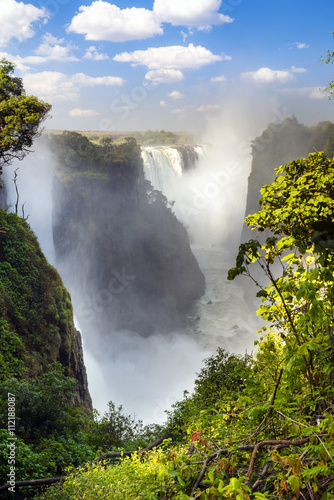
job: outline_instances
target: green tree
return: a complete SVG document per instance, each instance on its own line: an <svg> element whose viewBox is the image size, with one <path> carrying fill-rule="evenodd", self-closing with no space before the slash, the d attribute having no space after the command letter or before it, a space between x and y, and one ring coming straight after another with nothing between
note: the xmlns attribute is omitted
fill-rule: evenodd
<svg viewBox="0 0 334 500"><path fill-rule="evenodd" d="M51 108L51 106L35 97L26 95L21 78L13 76L15 65L5 59L0 59L0 174L4 165L10 163L15 159L21 160L25 157L32 145L34 138L39 134L39 127L41 123L46 117Z"/></svg>
<svg viewBox="0 0 334 500"><path fill-rule="evenodd" d="M261 289L258 294L264 300L260 310L261 317L270 322L280 334L285 343L288 382L292 391L299 390L307 383L310 391L310 398L317 401L313 409L321 412L328 403L325 396L328 387L333 389L334 349L334 225L332 221L334 208L334 160L328 158L322 153L313 153L306 159L296 160L276 170L277 176L273 184L262 187L259 211L247 217L245 221L250 228L268 236L251 240L240 246L235 268L229 271L229 280L241 274L252 276L252 263L258 263L268 280L270 285L262 285L256 280Z"/></svg>

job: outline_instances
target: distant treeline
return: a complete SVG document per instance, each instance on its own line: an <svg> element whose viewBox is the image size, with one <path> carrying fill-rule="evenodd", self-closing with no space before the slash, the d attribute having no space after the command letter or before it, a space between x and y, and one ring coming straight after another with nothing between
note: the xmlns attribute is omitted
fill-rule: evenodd
<svg viewBox="0 0 334 500"><path fill-rule="evenodd" d="M171 132L163 130L148 130L144 132L122 132L92 131L75 131L87 137L91 141L99 144L107 138L117 144L125 142L125 139L129 137L134 137L139 145L145 145L189 144L194 143L194 138L192 134L180 132ZM64 131L58 130L48 130L43 133L61 134Z"/></svg>

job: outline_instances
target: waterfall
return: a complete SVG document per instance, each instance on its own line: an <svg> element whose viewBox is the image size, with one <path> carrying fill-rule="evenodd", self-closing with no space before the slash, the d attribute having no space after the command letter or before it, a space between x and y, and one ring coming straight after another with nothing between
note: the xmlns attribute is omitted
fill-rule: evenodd
<svg viewBox="0 0 334 500"><path fill-rule="evenodd" d="M151 183L154 188L161 191L166 194L170 186L176 181L182 177L183 173L196 167L199 161L205 157L206 146L147 146L142 148L142 156L144 167L144 172L146 177Z"/></svg>
<svg viewBox="0 0 334 500"><path fill-rule="evenodd" d="M228 269L234 266L234 259L240 236L244 207L240 200L242 193L242 184L247 178L248 171L243 167L244 163L228 160L206 145L176 147L172 146L153 146L141 148L145 175L155 189L162 191L169 200L174 202L173 210L176 215L187 228L192 245L192 250L206 279L206 292L197 304L196 315L193 319L195 334L203 349L213 352L220 346L230 351L243 354L245 350L252 351L255 333L259 326L251 311L257 304L250 304L244 286L238 280L231 282L227 280ZM237 222L241 228L239 232Z"/></svg>

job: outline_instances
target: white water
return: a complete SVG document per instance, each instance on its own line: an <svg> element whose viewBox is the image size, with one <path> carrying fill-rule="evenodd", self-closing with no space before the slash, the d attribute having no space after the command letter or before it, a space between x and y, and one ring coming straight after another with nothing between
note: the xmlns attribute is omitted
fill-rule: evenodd
<svg viewBox="0 0 334 500"><path fill-rule="evenodd" d="M206 147L197 146L198 160L196 168L185 171L180 153L172 147L155 147L142 149L145 175L155 189L161 190L170 201L175 201L174 211L179 220L187 226L192 246L192 250L205 277L206 283L205 295L197 303L197 320L194 334L203 349L212 353L219 347L238 354L250 353L253 349L256 332L259 326L254 313L255 308L246 301L246 290L241 278L232 282L227 280L228 270L235 265L235 258L240 236L246 197L246 182L250 167L249 158L241 157L236 162L223 157L217 162L216 152Z"/></svg>

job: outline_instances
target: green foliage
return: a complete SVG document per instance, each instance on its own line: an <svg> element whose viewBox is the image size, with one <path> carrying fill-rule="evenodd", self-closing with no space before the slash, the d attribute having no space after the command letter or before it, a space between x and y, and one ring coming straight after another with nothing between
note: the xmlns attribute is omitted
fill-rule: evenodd
<svg viewBox="0 0 334 500"><path fill-rule="evenodd" d="M72 422L71 411L75 416L75 412L80 410L73 408L72 402L75 396L77 381L64 375L64 369L58 362L53 365L49 366L47 372L35 380L19 380L11 378L2 383L0 387L0 396L2 405L1 410L0 419L4 419L7 412L7 394L11 393L15 394L15 399L16 427L15 431L16 435L23 438L27 442L35 442L53 435L62 434L66 429L73 430L73 425L79 425L79 423Z"/></svg>
<svg viewBox="0 0 334 500"><path fill-rule="evenodd" d="M134 166L137 161L140 154L140 149L134 137L125 137L121 143L114 144L111 137L102 137L98 144L91 142L86 136L76 132L66 131L61 134L54 134L48 135L45 139L49 147L56 155L61 166L65 167L64 172L68 175L77 175L80 173L88 174L92 172L102 175L106 172L111 179L125 182L131 179L134 173Z"/></svg>
<svg viewBox="0 0 334 500"><path fill-rule="evenodd" d="M74 406L73 401L75 396L77 381L64 375L64 368L57 362L48 368L48 372L34 380L19 380L15 378L9 378L0 384L0 421L7 422L8 398L8 393L15 395L15 409L16 465L16 477L22 480L59 475L64 473L64 469L70 465L77 466L86 461L94 458L95 454L84 435L82 430L89 425L89 419L79 407ZM6 484L8 468L7 464L8 454L8 436L7 431L3 431L0 436L0 457L5 458L4 465L0 469L0 484Z"/></svg>
<svg viewBox="0 0 334 500"><path fill-rule="evenodd" d="M103 452L112 451L116 451L120 448L127 449L134 449L140 447L146 447L161 435L156 433L161 429L149 426L144 427L141 421L137 421L134 416L124 414L122 406L117 407L111 400L108 404L108 409L102 417L98 412L93 412L94 419L90 422L87 436L89 444L95 448Z"/></svg>
<svg viewBox="0 0 334 500"><path fill-rule="evenodd" d="M13 77L14 65L5 59L1 59L0 62L0 160L0 170L4 164L10 163L13 159L17 158L21 160L28 152L32 145L34 139L37 135L40 124L46 117L51 108L49 104L45 103L34 96L27 96L23 87L21 78Z"/></svg>
<svg viewBox="0 0 334 500"><path fill-rule="evenodd" d="M144 132L132 132L131 136L135 138L138 144L145 145L157 145L192 144L193 142L192 136L186 134L182 135L176 134L175 133L163 130L157 131L148 130ZM109 136L104 135L99 139L99 143L105 146L105 139L110 145L110 140L112 140L114 144L119 144L125 141L126 136L118 134L113 134L112 136L108 135Z"/></svg>
<svg viewBox="0 0 334 500"><path fill-rule="evenodd" d="M129 458L124 458L117 466L105 467L107 463L91 466L87 470L83 470L68 477L66 481L61 487L57 486L50 488L45 494L40 496L40 500L45 499L54 499L61 500L77 498L84 495L84 499L91 500L112 498L116 500L131 499L135 500L140 499L159 499L163 493L170 492L174 482L173 475L169 471L174 468L175 463L170 453L159 449L146 454L136 453ZM182 498L181 496L173 495L173 498Z"/></svg>
<svg viewBox="0 0 334 500"><path fill-rule="evenodd" d="M36 238L26 222L13 213L7 213L0 209L0 333L3 340L0 361L0 381L11 375L23 375L22 369L24 365L26 376L35 376L43 373L50 362L58 360L63 364L71 376L71 346L74 341L75 333L72 316L72 308L69 295L62 282L56 270L48 264L38 245Z"/></svg>

